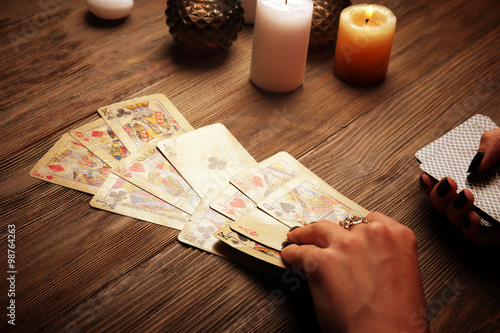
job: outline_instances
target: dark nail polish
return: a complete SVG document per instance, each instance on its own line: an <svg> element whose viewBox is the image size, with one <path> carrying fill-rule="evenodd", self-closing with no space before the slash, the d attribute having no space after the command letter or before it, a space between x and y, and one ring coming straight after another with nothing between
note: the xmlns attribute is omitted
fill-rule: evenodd
<svg viewBox="0 0 500 333"><path fill-rule="evenodd" d="M467 171L468 173L477 171L482 161L484 156L484 152L480 151L476 153L476 154L472 160Z"/></svg>
<svg viewBox="0 0 500 333"><path fill-rule="evenodd" d="M287 241L282 242L281 246L283 247L281 248L284 248L293 243L291 242L287 240Z"/></svg>
<svg viewBox="0 0 500 333"><path fill-rule="evenodd" d="M295 226L291 228L290 227L289 232L293 232L292 231L297 229L301 227L299 226Z"/></svg>
<svg viewBox="0 0 500 333"><path fill-rule="evenodd" d="M437 194L441 197L442 197L446 196L451 189L451 186L447 178L446 178L442 181L441 181L437 188Z"/></svg>
<svg viewBox="0 0 500 333"><path fill-rule="evenodd" d="M425 190L425 189L429 188L428 187L427 183L425 183L422 177L423 176L420 176L419 181L420 187Z"/></svg>
<svg viewBox="0 0 500 333"><path fill-rule="evenodd" d="M468 199L464 191L462 191L454 198L453 203L453 207L456 209L460 209L465 206L465 205L468 201Z"/></svg>
<svg viewBox="0 0 500 333"><path fill-rule="evenodd" d="M465 216L464 219L463 225L467 230L470 227L471 221L469 217L467 216Z"/></svg>

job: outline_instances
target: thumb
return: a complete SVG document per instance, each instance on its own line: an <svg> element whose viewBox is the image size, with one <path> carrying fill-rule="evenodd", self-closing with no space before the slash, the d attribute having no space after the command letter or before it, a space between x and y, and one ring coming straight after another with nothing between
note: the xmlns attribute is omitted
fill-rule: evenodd
<svg viewBox="0 0 500 333"><path fill-rule="evenodd" d="M481 138L479 147L478 152L475 156L471 162L469 167L468 172L478 172L486 170L495 164L500 158L500 128L495 129L484 132Z"/></svg>

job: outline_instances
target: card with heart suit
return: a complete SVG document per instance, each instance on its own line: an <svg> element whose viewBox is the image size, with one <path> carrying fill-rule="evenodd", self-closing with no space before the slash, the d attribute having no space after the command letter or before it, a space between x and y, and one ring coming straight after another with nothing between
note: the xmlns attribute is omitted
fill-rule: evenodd
<svg viewBox="0 0 500 333"><path fill-rule="evenodd" d="M89 204L93 207L150 222L176 229L181 230L188 220L190 215L132 184L114 174L110 174L97 193L96 193Z"/></svg>
<svg viewBox="0 0 500 333"><path fill-rule="evenodd" d="M202 200L179 234L178 239L183 243L194 246L205 251L225 257L227 252L221 248L227 246L212 234L232 222L232 220L221 214L213 210L209 207L209 203L218 193L212 190L207 193L207 194Z"/></svg>
<svg viewBox="0 0 500 333"><path fill-rule="evenodd" d="M248 212L256 207L255 203L237 189L233 185L229 184L224 191L220 193L217 197L210 202L210 207L216 211L234 220L238 219L242 217L248 213Z"/></svg>
<svg viewBox="0 0 500 333"><path fill-rule="evenodd" d="M461 138L460 141L464 140L467 138L477 143L477 133L482 133L488 130L494 129L498 127L489 117L479 114L478 113L449 132L417 151L415 155L420 162L424 162L432 157L444 146L456 144L457 138Z"/></svg>
<svg viewBox="0 0 500 333"><path fill-rule="evenodd" d="M88 124L82 126L70 132L71 136L74 138L102 160L105 163L113 168L117 165L120 160L129 155L129 153L125 147L118 138L106 122L101 118Z"/></svg>
<svg viewBox="0 0 500 333"><path fill-rule="evenodd" d="M474 195L474 204L482 213L483 218L489 221L493 220L500 221L500 207L498 204L498 198L500 198L500 163L484 172L471 174L467 173L468 167L477 152L482 134L489 129L497 128L497 126L486 117L478 115L465 122L445 135L447 139L439 141L440 143L432 147L434 155L425 155L423 162L420 166L422 170L426 172L434 178L439 180L445 177L451 177L457 183L458 191L465 189L469 189ZM478 120L484 120L479 123ZM421 152L418 156L422 156Z"/></svg>
<svg viewBox="0 0 500 333"><path fill-rule="evenodd" d="M223 124L214 124L190 132L160 141L157 146L169 161L179 172L200 197L204 197L210 188L218 192L223 191L227 185L230 177L256 164L254 159L227 129Z"/></svg>
<svg viewBox="0 0 500 333"><path fill-rule="evenodd" d="M246 215L230 224L231 229L245 236L262 245L281 252L281 244L287 239L286 235L291 228L270 216L259 209L255 208ZM290 221L290 223L294 223L294 221Z"/></svg>
<svg viewBox="0 0 500 333"><path fill-rule="evenodd" d="M298 176L284 184L277 190L258 203L258 207L273 217L290 227L304 225L317 221L322 220L340 221L350 216L366 216L368 211L344 196L330 186L318 177L309 173L305 173Z"/></svg>
<svg viewBox="0 0 500 333"><path fill-rule="evenodd" d="M140 150L133 153L128 157L122 160L112 171L119 176L174 206L190 214L192 214L200 202L201 199L177 171L156 148L157 139L154 139Z"/></svg>
<svg viewBox="0 0 500 333"><path fill-rule="evenodd" d="M57 142L30 171L30 175L33 177L91 194L95 194L111 172L111 168L107 165L85 147L77 141L69 134L69 133L65 133Z"/></svg>
<svg viewBox="0 0 500 333"><path fill-rule="evenodd" d="M223 242L236 249L253 257L258 259L272 264L281 268L285 268L280 252L270 248L257 243L246 237L238 233L231 230L229 226L224 226L213 235Z"/></svg>
<svg viewBox="0 0 500 333"><path fill-rule="evenodd" d="M168 137L191 131L194 129L169 100L162 94L155 94L147 96L140 97L109 105L98 109L99 113L130 152L134 152L139 149L146 143L150 141L156 136Z"/></svg>
<svg viewBox="0 0 500 333"><path fill-rule="evenodd" d="M304 166L289 154L285 152L280 152L259 163L255 166L251 167L230 178L230 182L253 201L258 202L276 190L288 181L302 173L313 173Z"/></svg>

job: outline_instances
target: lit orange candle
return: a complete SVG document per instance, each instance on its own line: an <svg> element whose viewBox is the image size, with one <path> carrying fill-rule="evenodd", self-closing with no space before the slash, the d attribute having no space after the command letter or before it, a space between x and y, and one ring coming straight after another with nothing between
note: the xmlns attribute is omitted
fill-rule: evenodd
<svg viewBox="0 0 500 333"><path fill-rule="evenodd" d="M334 73L340 79L348 83L362 85L376 84L385 80L387 73L390 55L396 24L396 18L392 12L387 8L383 6L362 4L348 7L343 10L340 16L334 63Z"/></svg>

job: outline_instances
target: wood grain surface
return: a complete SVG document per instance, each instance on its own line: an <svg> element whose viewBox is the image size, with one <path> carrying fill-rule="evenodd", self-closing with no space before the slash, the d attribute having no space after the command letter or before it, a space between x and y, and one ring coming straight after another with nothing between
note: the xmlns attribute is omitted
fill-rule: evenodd
<svg viewBox="0 0 500 333"><path fill-rule="evenodd" d="M399 0L375 1L392 9L398 20L387 80L379 85L368 87L349 86L333 75L333 47L309 53L304 85L290 94L273 94L258 90L249 80L253 27L246 24L231 47L217 56L187 56L173 40L165 23L165 1L137 0L130 16L117 22L104 22L90 14L83 0L5 0L0 15L0 126L1 130L0 153L0 266L2 270L0 332L84 332L88 331L161 332L309 332L319 330L306 282L298 277L251 268L179 243L176 230L89 207L90 195L29 177L29 170L65 132L98 118L97 108L134 97L163 92L195 128L219 122L226 126L258 162L280 151L287 151L344 195L368 209L384 212L411 228L418 237L421 271L432 332L500 331L500 249L475 246L463 239L418 189L419 166L415 152L475 114L484 114L500 125L500 2L496 0L466 1ZM7 227L10 223L16 227L16 327L7 324Z"/></svg>

